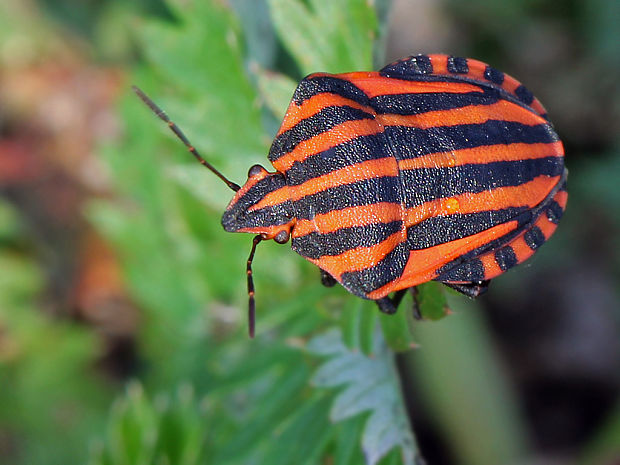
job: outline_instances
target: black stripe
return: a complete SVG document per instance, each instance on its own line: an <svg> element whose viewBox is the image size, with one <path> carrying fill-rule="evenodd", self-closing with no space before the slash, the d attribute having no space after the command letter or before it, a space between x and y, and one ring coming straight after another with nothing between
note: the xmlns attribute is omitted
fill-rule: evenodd
<svg viewBox="0 0 620 465"><path fill-rule="evenodd" d="M334 232L323 234L315 232L299 237L293 238L292 243L293 250L303 256L308 258L317 259L323 256L334 256L359 247L370 247L381 243L391 235L401 230L403 224L402 221L393 221L388 223L380 223L362 226L342 228Z"/></svg>
<svg viewBox="0 0 620 465"><path fill-rule="evenodd" d="M502 271L505 271L517 265L518 261L514 249L508 245L495 251L494 256L496 262Z"/></svg>
<svg viewBox="0 0 620 465"><path fill-rule="evenodd" d="M529 248L535 251L546 241L545 237L540 228L536 226L534 226L524 234L524 238L525 242Z"/></svg>
<svg viewBox="0 0 620 465"><path fill-rule="evenodd" d="M495 162L483 164L471 164L453 167L431 168L421 168L401 171L401 178L404 186L405 206L410 207L417 206L436 199L453 197L466 193L477 193L502 187L522 185L542 175L553 177L561 174L564 170L562 157L547 157L543 158ZM516 203L520 199L515 199Z"/></svg>
<svg viewBox="0 0 620 465"><path fill-rule="evenodd" d="M222 217L222 225L227 232L234 232L244 228L255 228L275 226L290 223L294 216L293 206L291 201L288 199L281 203L254 211L248 211L248 209L262 200L270 193L283 188L286 186L286 180L283 174L277 173L273 173L260 180L253 185L233 204L228 206Z"/></svg>
<svg viewBox="0 0 620 465"><path fill-rule="evenodd" d="M491 120L478 124L468 124L452 126L442 126L424 129L401 126L386 126L383 133L399 151L395 154L398 159L413 158L437 152L448 152L468 148L501 144L524 143L551 143L559 140L558 136L549 124L525 125L521 123L499 120Z"/></svg>
<svg viewBox="0 0 620 465"><path fill-rule="evenodd" d="M446 110L465 107L473 105L489 105L497 102L501 97L499 90L488 87L481 87L481 92L476 91L465 93L451 93L447 92L433 93L414 93L381 95L373 97L369 104L380 114L414 115L434 111Z"/></svg>
<svg viewBox="0 0 620 465"><path fill-rule="evenodd" d="M316 215L355 206L368 205L381 202L401 203L399 177L389 177L372 178L348 184L337 186L302 198L293 202L296 219L312 219Z"/></svg>
<svg viewBox="0 0 620 465"><path fill-rule="evenodd" d="M526 223L530 218L527 207L519 207L464 214L456 214L432 217L408 228L407 234L408 238L408 246L410 250L416 250L425 249L476 234L501 224L516 220L520 223Z"/></svg>
<svg viewBox="0 0 620 465"><path fill-rule="evenodd" d="M287 224L291 222L292 218L291 213L293 210L289 201L249 212L237 210L234 212L225 212L222 218L222 224L227 232L235 232L239 229L244 228L265 228Z"/></svg>
<svg viewBox="0 0 620 465"><path fill-rule="evenodd" d="M534 96L530 90L528 89L523 85L519 85L515 90L514 92L517 97L524 103L527 105L531 105L534 99Z"/></svg>
<svg viewBox="0 0 620 465"><path fill-rule="evenodd" d="M273 162L296 147L300 143L326 132L347 121L370 119L374 119L374 115L358 109L348 106L331 106L322 109L320 112L300 121L292 127L275 138L271 147L269 154L269 159Z"/></svg>
<svg viewBox="0 0 620 465"><path fill-rule="evenodd" d="M468 94L454 94L448 93L439 95L462 96L466 99L468 95L481 95L483 100L478 102L474 101L470 105L475 104L482 105L494 103L491 99L495 96L495 101L503 99L511 102L522 107L531 112L538 113L534 111L516 95L496 85L489 81L476 79L464 74L444 75L428 74L415 75L415 81L425 82L466 83L480 88L481 92L472 92ZM427 93L429 94L418 93L413 94L401 94L377 96L370 100L370 104L380 113L417 114L433 110L416 110L415 105L426 105L419 100L421 99L412 98L408 100L407 96L428 95L431 99L439 94ZM469 104L465 104L452 106L447 105L446 109L463 107ZM542 117L548 120L547 114L543 114ZM377 98L379 105L373 103ZM383 104L381 99L387 100ZM433 108L431 104L425 106ZM446 98L441 96L439 100ZM440 110L443 108L439 107L436 109ZM403 113L396 113L400 111Z"/></svg>
<svg viewBox="0 0 620 465"><path fill-rule="evenodd" d="M509 243L529 229L531 230L538 229L534 224L547 209L554 195L554 189L541 203L532 209L524 212L515 219L519 226L514 230L496 239L490 241L475 249L460 256L441 267L437 271L438 276L437 281L443 281L442 277L452 270L471 260L484 254L497 249Z"/></svg>
<svg viewBox="0 0 620 465"><path fill-rule="evenodd" d="M295 91L293 96L293 100L298 106L308 99L320 93L334 93L363 105L369 105L369 99L363 91L353 84L345 80L330 76L320 76L314 77L311 75L301 81Z"/></svg>
<svg viewBox="0 0 620 465"><path fill-rule="evenodd" d="M492 67L487 65L484 72L484 76L487 80L492 82L498 85L501 85L504 81L505 76L504 73Z"/></svg>
<svg viewBox="0 0 620 465"><path fill-rule="evenodd" d="M462 57L448 57L447 68L450 73L467 74L469 70L467 59Z"/></svg>
<svg viewBox="0 0 620 465"><path fill-rule="evenodd" d="M366 295L401 277L407 262L409 255L409 251L405 242L399 244L381 260L376 265L360 271L342 273L341 278L343 286L350 292L361 297L366 297Z"/></svg>
<svg viewBox="0 0 620 465"><path fill-rule="evenodd" d="M361 136L330 148L329 149L307 157L303 162L296 161L286 173L287 181L289 185L298 185L310 179L324 175L336 170L341 169L368 160L391 157L391 155L384 145L384 139L382 134L377 134L373 135Z"/></svg>
<svg viewBox="0 0 620 465"><path fill-rule="evenodd" d="M382 68L379 72L382 76L399 78L400 79L406 79L417 80L419 75L424 74L433 74L433 68L429 57L426 55L417 55L402 59L397 61Z"/></svg>
<svg viewBox="0 0 620 465"><path fill-rule="evenodd" d="M427 146L412 147L394 142L390 148L386 147L384 134L380 133L372 135L361 136L310 156L301 162L295 161L290 169L286 171L288 185L298 185L310 179L365 161L390 157L395 152L398 159L407 158L412 158L412 152L417 149L416 154L425 155L427 151ZM447 144L440 149L448 151L457 149L449 149L451 145ZM421 175L415 183L423 183L422 175ZM436 142L432 149L438 150ZM470 137L471 131L464 133ZM426 135L427 145L430 136ZM388 129L388 133L393 132Z"/></svg>
<svg viewBox="0 0 620 465"><path fill-rule="evenodd" d="M484 280L485 274L484 266L480 259L474 259L457 266L456 266L441 273L435 279L436 281L445 282L478 282Z"/></svg>
<svg viewBox="0 0 620 465"><path fill-rule="evenodd" d="M558 224L560 220L563 215L563 210L557 201L553 200L549 205L546 211L547 218L554 224Z"/></svg>

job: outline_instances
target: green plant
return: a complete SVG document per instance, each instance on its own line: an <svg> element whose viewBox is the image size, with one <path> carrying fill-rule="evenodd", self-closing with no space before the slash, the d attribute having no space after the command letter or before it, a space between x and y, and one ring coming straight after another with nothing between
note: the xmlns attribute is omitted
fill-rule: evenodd
<svg viewBox="0 0 620 465"><path fill-rule="evenodd" d="M157 366L144 377L147 392L186 378L207 407L205 415L210 437L206 449L214 463L319 463L328 456L338 458L337 463L360 463L362 450L368 463L413 463L417 451L407 418L394 365L394 352L387 347L378 325L383 327L388 346L405 351L413 345L406 311L394 318L379 316L373 306L350 298L341 290L323 290L312 266L275 244L260 245L255 264L259 308L257 341L246 340L243 314L246 303L243 268L249 238L223 236L218 219L229 195L221 184L182 153L182 148L133 96L122 102L122 114L128 125L123 145L103 148L118 190L129 200L122 209L117 201L92 203L88 215L123 254L129 283L148 319L142 335L143 351ZM146 21L137 30L148 62L133 75L136 82L157 99L213 164L233 178L252 164L263 161L271 138L265 128L274 127L276 119L269 109L282 113L294 89L296 80L264 69L270 63L245 62L238 22L232 11L217 2L170 3L176 22ZM350 69L372 69L372 51L378 28L374 7L362 0L345 0L328 4L272 1L269 5L275 30L302 73L318 69L335 72ZM441 317L445 304L440 290L433 286L422 292L426 299L422 309ZM324 377L330 367L346 363L348 376L337 383ZM374 369L381 373L376 385L356 382L361 377L370 380ZM331 327L322 340L308 338ZM247 37L255 48L262 42L257 37ZM314 353L321 344L326 351L319 357ZM318 363L327 355L327 360L316 372ZM114 446L105 442L104 451Z"/></svg>

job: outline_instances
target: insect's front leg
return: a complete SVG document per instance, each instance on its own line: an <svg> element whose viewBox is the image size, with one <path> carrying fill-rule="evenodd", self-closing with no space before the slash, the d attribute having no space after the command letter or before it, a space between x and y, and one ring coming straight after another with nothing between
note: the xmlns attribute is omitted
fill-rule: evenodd
<svg viewBox="0 0 620 465"><path fill-rule="evenodd" d="M322 284L327 287L333 287L337 282L335 278L327 272L319 268L320 271L321 281Z"/></svg>

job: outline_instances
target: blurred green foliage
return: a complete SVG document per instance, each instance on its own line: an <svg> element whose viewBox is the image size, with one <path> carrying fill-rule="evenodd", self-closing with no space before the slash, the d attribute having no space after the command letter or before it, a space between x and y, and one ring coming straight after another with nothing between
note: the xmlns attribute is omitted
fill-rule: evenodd
<svg viewBox="0 0 620 465"><path fill-rule="evenodd" d="M51 464L78 463L85 454L84 445L88 443L91 434L100 426L109 401L109 396L100 378L93 373L93 365L99 349L93 334L75 324L59 322L41 312L39 299L43 284L43 278L36 263L21 251L22 230L17 213L4 200L0 204L0 217L2 224L0 231L0 269L4 271L0 275L0 426L4 434L19 438L21 442L12 446L19 450L19 463L47 463ZM64 446L61 453L49 453L56 450L60 435L73 437Z"/></svg>
<svg viewBox="0 0 620 465"><path fill-rule="evenodd" d="M260 244L255 264L258 310L258 338L249 342L243 315L246 305L244 264L249 248L248 237L223 237L218 219L230 196L225 186L181 152L183 148L135 97L129 96L121 103L121 113L128 124L123 144L102 148L112 169L116 189L127 200L91 203L87 215L122 254L128 282L149 323L142 326L141 349L150 368L143 376L146 392L184 380L194 386L206 404L205 417L211 439L205 447L211 463L318 463L328 456L338 457L338 463L360 463L361 444L368 463L401 463L392 450L399 447L405 464L412 464L417 454L392 366L394 353L377 343L378 315L374 306L348 298L342 290L323 290L314 268L275 244ZM218 2L197 2L189 5L172 2L168 5L176 21L152 20L142 22L136 35L147 59L145 65L137 69L133 77L177 122L213 164L234 178L265 157L272 136L265 129L274 118L268 110L284 111L296 82L245 60L240 24L233 12ZM326 9L316 3L270 2L272 17L283 44L301 71L320 70L372 69L372 49L378 26L374 9L362 0L343 0ZM392 384L387 405L379 395L382 388L350 404L352 414L328 417L333 391L316 388L309 381L319 360L304 348L307 337L330 326L347 327L348 347L362 351L346 360L349 372L372 380L367 364L387 370L382 382ZM402 351L412 346L407 324L386 329L390 345ZM365 422L350 417L368 410L375 411ZM256 71L256 82L248 78L247 67ZM135 446L106 442L104 448ZM129 423L138 431L144 423L138 419ZM328 353L338 363L341 352ZM350 439L357 436L357 447L351 448ZM106 452L107 461L116 454Z"/></svg>
<svg viewBox="0 0 620 465"><path fill-rule="evenodd" d="M247 303L244 268L251 241L246 236L224 234L218 221L231 192L187 155L180 144L127 88L118 108L125 130L121 141L103 143L100 151L112 174L114 197L90 202L83 213L119 253L130 294L142 312L138 338L140 369L124 390L95 370L100 350L97 334L85 327L46 316L41 298L44 278L23 241L19 214L8 203L0 203L0 444L13 453L13 464L85 463L90 452L90 465L159 464L413 464L418 451L407 415L407 399L420 395L458 464L515 463L528 455L531 446L513 394L479 313L460 300L450 306L459 313L443 321L417 323L402 309L394 318L378 314L374 305L351 297L343 289L323 289L316 268L275 243L260 244L254 266L258 309L256 340L247 339L245 314ZM322 2L318 0L144 1L131 4L122 1L88 2L73 10L63 1L42 1L51 16L97 43L94 54L109 60L136 61L131 79L156 100L214 165L239 182L250 165L266 162L265 155L298 79L307 72L369 70L383 53L387 1L345 0ZM522 27L539 14L539 2L446 2L475 31L473 43L501 42L505 27ZM571 186L585 205L603 197L615 206L618 153L571 176ZM616 440L620 412L615 410L584 454L584 464L599 464L619 453ZM436 282L421 287L416 299L426 321L445 317L448 300ZM44 36L55 27L37 28L41 18L7 21L22 16L7 8L0 21L7 28L22 24ZM616 48L606 28L593 28L593 48L609 60ZM602 12L615 9L614 2L599 0L587 10L592 23L610 21ZM397 369L419 379L420 393L403 392ZM557 241L545 247L550 257L567 244L563 224ZM422 343L424 350L410 352L396 364L396 353L406 351ZM409 296L402 305L405 310L414 304ZM609 216L619 224L617 208ZM501 47L488 47L490 57Z"/></svg>

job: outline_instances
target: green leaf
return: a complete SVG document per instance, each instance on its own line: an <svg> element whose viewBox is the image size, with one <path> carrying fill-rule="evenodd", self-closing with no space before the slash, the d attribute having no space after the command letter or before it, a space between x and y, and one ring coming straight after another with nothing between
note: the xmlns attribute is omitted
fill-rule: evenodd
<svg viewBox="0 0 620 465"><path fill-rule="evenodd" d="M349 349L354 350L360 348L360 322L364 309L363 300L347 297L343 304L342 313L340 319L340 324L343 340L345 344ZM366 342L365 345L369 345Z"/></svg>
<svg viewBox="0 0 620 465"><path fill-rule="evenodd" d="M360 348L362 353L368 356L374 355L373 351L376 346L374 339L376 335L377 321L379 312L375 304L361 301L359 311L359 334Z"/></svg>
<svg viewBox="0 0 620 465"><path fill-rule="evenodd" d="M325 447L333 434L333 430L330 426L327 414L331 398L321 393L315 393L313 397L306 400L303 404L288 420L285 425L273 432L270 439L273 446L269 448L269 452L262 458L261 463L277 465L287 465L293 463L318 463Z"/></svg>
<svg viewBox="0 0 620 465"><path fill-rule="evenodd" d="M427 283L417 286L417 294L415 298L420 313L423 318L435 321L441 319L449 313L449 309L444 291L444 286L440 283L432 281Z"/></svg>
<svg viewBox="0 0 620 465"><path fill-rule="evenodd" d="M489 338L480 311L473 301L456 296L449 302L458 312L439 322L420 322L415 325L415 335L421 346L420 350L412 351L406 354L405 359L412 374L419 383L423 400L434 420L442 430L454 454L459 456L459 463L466 465L491 465L522 462L527 453L524 425L521 421L516 402L497 356L497 349Z"/></svg>
<svg viewBox="0 0 620 465"><path fill-rule="evenodd" d="M266 0L231 0L230 3L234 10L236 11L242 25L246 51L245 56L249 58L250 64L254 63L266 67L272 66L277 57L278 47L276 36L272 25Z"/></svg>
<svg viewBox="0 0 620 465"><path fill-rule="evenodd" d="M178 6L172 4L179 19L176 23L150 21L140 28L139 38L153 67L161 74L165 83L174 87L177 96L173 99L163 98L160 93L153 96L182 128L194 145L211 157L217 157L213 164L228 172L228 161L232 155L245 160L248 165L264 155L268 142L261 125L257 94L246 75L243 63L238 22L232 12L220 1L194 1Z"/></svg>
<svg viewBox="0 0 620 465"><path fill-rule="evenodd" d="M181 385L173 395L162 394L153 401L145 393L141 383L132 382L128 385L126 393L116 401L111 410L105 440L92 449L90 465L119 465L130 464L139 465L162 464L195 465L205 463L205 445L207 440L206 427L206 418L194 399L193 390L190 385Z"/></svg>
<svg viewBox="0 0 620 465"><path fill-rule="evenodd" d="M374 8L365 0L335 0L328 2L312 0L307 3L298 0L270 0L272 19L281 40L297 62L304 74L321 71L335 73L341 72L371 70L372 66L372 49L378 26Z"/></svg>
<svg viewBox="0 0 620 465"><path fill-rule="evenodd" d="M342 421L338 423L339 430L334 457L334 465L357 465L364 462L361 446L361 439L364 423L366 419L362 414Z"/></svg>
<svg viewBox="0 0 620 465"><path fill-rule="evenodd" d="M407 306L404 301L395 315L390 315L379 312L379 320L384 336L389 347L396 352L403 352L417 347L412 331L412 321L413 317L412 312Z"/></svg>
<svg viewBox="0 0 620 465"><path fill-rule="evenodd" d="M280 121L284 118L285 114L290 102L294 91L297 85L296 81L282 74L273 72L267 71L257 66L251 67L258 80L258 85L259 91L267 107Z"/></svg>
<svg viewBox="0 0 620 465"><path fill-rule="evenodd" d="M6 463L45 464L83 463L85 451L84 446L90 435L100 427L100 418L108 401L105 385L93 369L100 355L98 341L94 333L84 326L47 314L37 305L45 286L44 275L37 262L26 255L0 248L0 381L0 424L10 440L15 439L26 447L6 448L0 453ZM60 431L71 439L58 449Z"/></svg>
<svg viewBox="0 0 620 465"><path fill-rule="evenodd" d="M312 383L319 387L342 387L331 406L330 417L335 423L369 411L370 415L366 422L362 436L362 448L368 465L375 465L392 449L397 448L401 450L404 465L413 465L418 452L410 427L398 380L398 376L394 364L394 355L388 348L379 330L374 337L373 357L368 357L358 351L352 351L344 345L340 331L333 329L312 339L307 347L310 352L330 357L318 369L312 378Z"/></svg>

